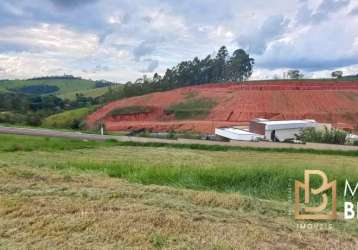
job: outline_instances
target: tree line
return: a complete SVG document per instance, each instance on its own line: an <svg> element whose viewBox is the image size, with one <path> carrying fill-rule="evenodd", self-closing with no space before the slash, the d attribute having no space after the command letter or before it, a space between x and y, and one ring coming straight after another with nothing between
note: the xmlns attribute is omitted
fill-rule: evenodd
<svg viewBox="0 0 358 250"><path fill-rule="evenodd" d="M242 49L237 49L230 55L226 47L222 46L214 56L209 55L202 59L196 57L192 60L181 62L172 68L168 68L163 76L156 73L150 78L145 76L136 80L135 82L127 82L122 89L110 89L108 93L103 96L104 101L109 101L122 98L145 94L158 91L164 91L187 86L198 85L208 83L235 82L241 82L247 79L251 76L253 70L254 60L247 52Z"/></svg>
<svg viewBox="0 0 358 250"><path fill-rule="evenodd" d="M86 97L81 94L76 94L76 99L74 100L62 99L54 95L33 95L18 93L4 92L0 92L0 123L21 124L36 126L41 125L42 119L56 113L77 108L95 105L99 101L91 97Z"/></svg>

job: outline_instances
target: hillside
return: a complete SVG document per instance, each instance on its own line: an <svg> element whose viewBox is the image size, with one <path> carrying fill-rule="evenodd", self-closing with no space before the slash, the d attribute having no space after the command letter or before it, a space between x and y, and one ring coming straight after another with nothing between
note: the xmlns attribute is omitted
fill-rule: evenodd
<svg viewBox="0 0 358 250"><path fill-rule="evenodd" d="M42 79L20 80L4 80L0 81L0 91L23 93L24 94L40 94L44 95L49 94L53 94L65 98L74 99L77 92L86 96L95 97L102 95L109 88L105 86L99 85L95 81L75 78L69 79L60 79L54 78L52 79Z"/></svg>
<svg viewBox="0 0 358 250"><path fill-rule="evenodd" d="M146 128L155 131L164 131L175 130L180 131L213 132L215 127L221 126L245 124L253 118L262 117L276 120L283 119L315 119L320 122L332 123L337 127L358 131L358 81L314 80L294 81L254 81L243 84L228 83L224 84L209 84L182 88L164 92L159 92L120 100L112 102L87 117L87 124L92 128L99 122L105 123L106 129L110 131Z"/></svg>

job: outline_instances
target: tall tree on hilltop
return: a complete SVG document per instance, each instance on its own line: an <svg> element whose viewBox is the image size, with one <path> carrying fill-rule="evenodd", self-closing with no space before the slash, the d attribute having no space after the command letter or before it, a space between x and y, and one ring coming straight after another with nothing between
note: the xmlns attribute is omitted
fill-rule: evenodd
<svg viewBox="0 0 358 250"><path fill-rule="evenodd" d="M249 56L245 51L241 49L238 49L233 52L233 54L229 60L227 70L227 80L236 82L240 82L249 78L252 74L254 59Z"/></svg>
<svg viewBox="0 0 358 250"><path fill-rule="evenodd" d="M219 50L216 56L214 61L213 72L214 79L213 80L217 82L222 82L226 80L226 76L225 78L227 67L226 68L229 54L227 48L224 46L222 46Z"/></svg>

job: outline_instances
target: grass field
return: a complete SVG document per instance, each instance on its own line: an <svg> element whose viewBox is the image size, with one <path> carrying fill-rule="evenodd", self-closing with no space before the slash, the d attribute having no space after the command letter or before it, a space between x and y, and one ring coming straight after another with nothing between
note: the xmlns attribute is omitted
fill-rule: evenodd
<svg viewBox="0 0 358 250"><path fill-rule="evenodd" d="M96 97L104 94L108 89L107 87L95 88L96 83L94 81L82 79L43 79L39 80L9 80L0 82L0 91L8 91L19 88L24 87L36 85L46 85L58 87L59 90L50 94L55 94L62 98L75 99L76 93L81 93L89 97Z"/></svg>
<svg viewBox="0 0 358 250"><path fill-rule="evenodd" d="M303 152L260 151L247 149L223 150L219 148L173 148L160 145L123 144L114 142L92 142L5 135L0 135L0 183L6 183L0 187L0 248L10 249L25 248L46 249L50 248L109 249L127 248L138 249L245 249L253 247L259 249L326 249L331 248L352 249L357 246L358 225L354 222L333 222L334 230L307 231L295 228L294 220L286 213L292 202L287 201L288 187L296 179L302 180L304 169L324 169L330 178L338 179L338 198L342 196L342 182L346 176L353 182L358 180L358 156L325 155Z"/></svg>
<svg viewBox="0 0 358 250"><path fill-rule="evenodd" d="M71 128L71 125L75 122L83 121L89 113L93 112L95 109L95 107L83 107L85 108L80 108L72 110L66 111L54 115L48 116L50 117L45 118L42 124L43 127L52 128Z"/></svg>
<svg viewBox="0 0 358 250"><path fill-rule="evenodd" d="M71 92L59 95L60 98L66 99L73 100L76 98L76 94L79 93L83 94L86 97L90 97L95 98L103 95L108 91L109 87L100 87L102 88L97 88L80 91Z"/></svg>

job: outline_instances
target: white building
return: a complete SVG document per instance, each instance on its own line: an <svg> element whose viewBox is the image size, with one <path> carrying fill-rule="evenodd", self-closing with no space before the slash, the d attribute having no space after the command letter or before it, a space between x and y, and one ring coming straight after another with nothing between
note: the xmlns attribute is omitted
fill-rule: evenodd
<svg viewBox="0 0 358 250"><path fill-rule="evenodd" d="M264 136L249 132L248 130L240 129L233 127L229 127L231 128L216 128L215 130L215 134L220 136L231 140L250 141L254 141L265 138L264 137Z"/></svg>
<svg viewBox="0 0 358 250"><path fill-rule="evenodd" d="M218 128L215 130L215 134L233 140L254 141L260 139L264 139L274 141L283 141L289 139L295 139L298 134L305 128L315 128L319 124L314 120L296 120L276 121L272 121L265 119L256 119L250 122L249 130L242 129L230 128Z"/></svg>

